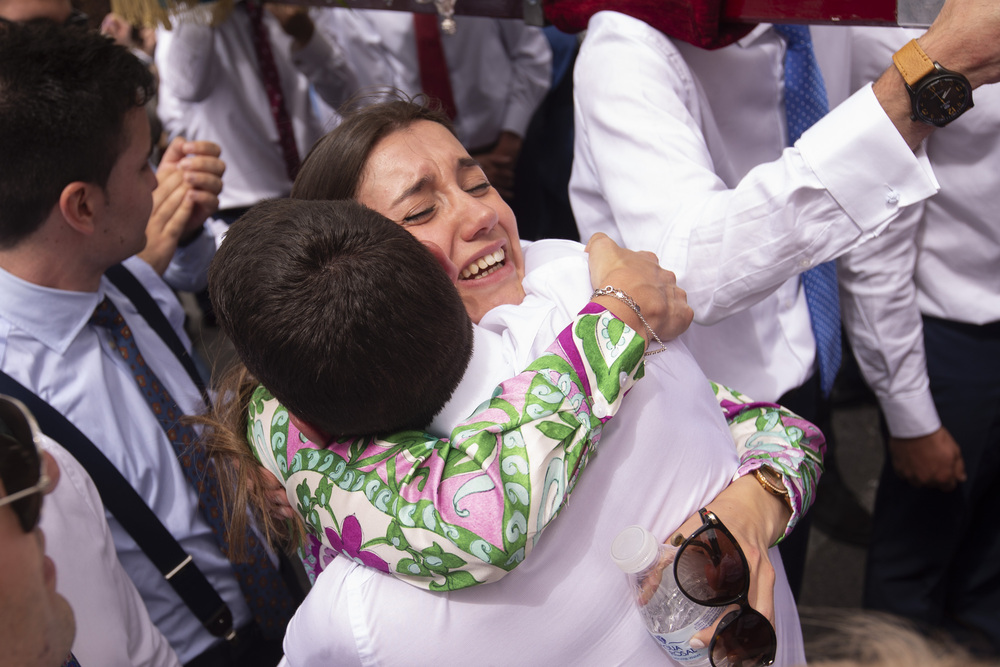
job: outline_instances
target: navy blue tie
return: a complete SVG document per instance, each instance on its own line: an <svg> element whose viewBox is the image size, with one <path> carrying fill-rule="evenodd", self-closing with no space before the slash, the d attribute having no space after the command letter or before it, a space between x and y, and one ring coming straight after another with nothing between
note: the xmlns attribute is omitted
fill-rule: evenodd
<svg viewBox="0 0 1000 667"><path fill-rule="evenodd" d="M792 146L805 131L828 112L829 108L823 79L814 54L808 27L796 25L775 25L774 29L786 40L784 80L785 84L785 109L788 128L788 144ZM839 299L835 264L831 260L802 273L802 282L810 314L811 324L816 342L821 389L824 396L829 396L841 361L841 328Z"/></svg>

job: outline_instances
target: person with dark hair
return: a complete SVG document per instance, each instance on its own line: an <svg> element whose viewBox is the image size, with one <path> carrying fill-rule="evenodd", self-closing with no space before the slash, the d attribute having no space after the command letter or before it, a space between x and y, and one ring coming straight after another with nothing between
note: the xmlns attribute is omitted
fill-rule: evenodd
<svg viewBox="0 0 1000 667"><path fill-rule="evenodd" d="M210 294L218 308L219 322L247 367L293 414L328 434L341 436L385 433L425 427L448 399L465 371L472 348L472 325L450 280L424 245L377 213L353 201L319 202L275 200L256 205L232 226L209 271Z"/></svg>
<svg viewBox="0 0 1000 667"><path fill-rule="evenodd" d="M148 119L141 105L151 91L151 73L128 50L95 33L41 22L0 27L0 198L0 364L9 386L49 405L54 415L80 431L79 446L89 445L133 489L163 525L164 533L205 577L197 595L218 596L219 623L201 623L168 579L113 515L110 524L120 560L141 593L152 618L185 664L277 664L281 646L262 637L279 638L295 602L263 550L252 565L230 561L211 503L217 480L197 441L198 433L179 418L206 410L188 354L191 346L183 329L183 310L171 290L141 256L157 181L148 161L151 144ZM274 582L275 606L258 607L251 583ZM274 616L253 618L260 609L275 610ZM113 512L119 493L104 499ZM255 601L251 610L240 584ZM43 430L57 422L42 422Z"/></svg>
<svg viewBox="0 0 1000 667"><path fill-rule="evenodd" d="M38 525L43 495L52 491L58 484L59 470L51 456L42 454L28 418L18 405L5 396L0 396L0 524L0 621L0 667L76 665L70 651L76 631L74 613L68 602L56 589L57 570L46 555L44 535Z"/></svg>
<svg viewBox="0 0 1000 667"><path fill-rule="evenodd" d="M419 586L439 590L457 589L500 578L531 552L535 536L563 505L536 490L546 488L545 478L568 480L567 494L596 444L601 426L617 412L624 394L640 374L642 337L626 328L617 350L591 358L606 324L592 307L520 376L497 387L490 402L442 440L420 432L443 407L462 378L472 351L472 325L452 281L456 269L433 245L429 249L401 227L354 201L275 200L258 204L233 224L213 262L209 282L220 323L246 367L236 366L231 384L220 391L220 421L203 420L215 428L207 443L237 496L229 503L231 531L237 535L245 531L247 503L277 546L298 546L302 536L294 525L291 536L268 515L258 468L245 439L248 408L257 414L277 409L286 432L282 438L268 437L254 453L265 467L304 494L314 481L329 498L304 516L310 532L328 549L332 540L346 540L349 523L368 531L394 514L387 506L405 502L423 505L420 518L397 525L406 548L393 544L369 545L363 558ZM636 268L605 272L642 299L653 326L659 326L667 294L647 293L668 276L649 261ZM518 510L529 524L500 540L488 526L494 504L503 511L511 484L525 488ZM323 490L330 482L323 472L337 469L336 481L354 475L368 479L364 496L379 496L375 509L351 488ZM606 305L635 326L643 326L633 312L614 300ZM616 370L612 378L590 377L606 363ZM395 479L399 474L421 480L417 489ZM471 483L481 491L471 496L462 488ZM309 561L314 576L326 563ZM416 569L400 570L400 559ZM262 427L252 423L255 440ZM330 456L344 464L330 467Z"/></svg>
<svg viewBox="0 0 1000 667"><path fill-rule="evenodd" d="M218 145L208 141L187 141L182 137L176 137L164 150L158 161L153 204L146 227L147 244L140 254L164 279L173 288L179 290L198 290L204 286L208 264L215 250L214 236L204 232L204 223L217 208L225 164L219 157L220 150ZM49 22L81 29L85 28L87 16L73 7L70 0L0 0L0 23ZM155 104L155 95L147 95L147 110ZM11 164L8 168L18 171L19 167Z"/></svg>
<svg viewBox="0 0 1000 667"><path fill-rule="evenodd" d="M708 382L683 346L669 342L646 365L646 381L636 384L617 417L602 429L610 463L593 463L559 519L531 542L536 554L524 559L517 572L491 585L451 590L446 599L414 590L432 587L441 569L421 572L422 561L398 553L409 549L407 528L434 526L453 544L449 521L439 526L437 517L459 513L464 526L478 518L491 530L493 514L467 503L483 493L485 480L460 486L462 503L436 496L431 506L413 503L409 469L382 468L380 455L361 447L327 458L306 457L282 444L325 436L293 422L278 401L244 396L246 430L258 456L284 484L293 503L308 523L320 521L322 548L313 552L323 572L290 628L284 647L290 663L424 660L474 649L467 642L487 636L491 659L572 659L572 646L579 646L596 663L663 659L634 610L605 552L616 532L629 523L645 524L665 537L677 530L686 535L702 524L696 506L708 503L731 522L749 560L750 605L779 624L775 652L786 664L801 657L801 641L791 596L774 552L767 552L809 504L821 457L822 438L811 425L771 404L760 404ZM470 316L477 324L474 360L452 400L431 426L431 432L448 433L471 413L497 380L529 363L533 352L591 298L616 299L597 272L579 264L580 245L520 244L513 215L451 132L446 117L410 102L394 101L346 112L343 123L313 148L293 189L293 197L307 199L354 198L385 215L445 257ZM624 266L656 264L650 253L630 253L599 237L590 246L609 248ZM680 301L665 315L670 339L687 326L689 313ZM486 489L507 492L504 517L517 517L518 485L490 485ZM555 627L541 619L555 609L573 618ZM351 567L354 561L389 570L393 577ZM503 520L494 530L521 532L521 523ZM372 459L360 484L355 463ZM707 644L714 635L711 627L698 635ZM580 643L579 628L594 630ZM540 289L539 282L553 287L559 295ZM353 601L346 592L357 590L362 598ZM741 443L738 462L733 438ZM445 645L432 639L448 635Z"/></svg>

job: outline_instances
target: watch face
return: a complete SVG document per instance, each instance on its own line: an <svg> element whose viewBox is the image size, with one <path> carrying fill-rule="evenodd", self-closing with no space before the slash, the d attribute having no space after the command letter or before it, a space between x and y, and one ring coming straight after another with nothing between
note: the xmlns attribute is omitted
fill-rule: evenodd
<svg viewBox="0 0 1000 667"><path fill-rule="evenodd" d="M944 126L957 118L972 105L970 87L966 79L960 75L949 73L941 73L922 80L913 96L913 113L915 119L937 126Z"/></svg>

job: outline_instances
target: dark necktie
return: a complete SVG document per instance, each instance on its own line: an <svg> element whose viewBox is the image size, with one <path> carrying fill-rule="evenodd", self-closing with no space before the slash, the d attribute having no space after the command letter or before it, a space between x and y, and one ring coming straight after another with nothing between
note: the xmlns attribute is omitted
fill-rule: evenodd
<svg viewBox="0 0 1000 667"><path fill-rule="evenodd" d="M806 130L827 113L829 108L823 79L814 55L808 26L775 25L774 29L786 40L784 81L785 85L785 107L789 138L788 145L793 145ZM809 310L812 329L816 343L821 388L824 396L829 396L841 361L841 328L839 298L835 263L830 261L802 273L802 282Z"/></svg>
<svg viewBox="0 0 1000 667"><path fill-rule="evenodd" d="M223 554L229 556L228 538L220 502L218 477L203 449L197 445L198 435L192 426L181 421L183 412L152 370L147 365L134 340L131 330L116 307L105 297L94 312L90 323L107 330L112 335L108 341L111 348L125 360L142 394L173 447L187 480L198 493L200 511L210 526ZM233 567L242 590L264 636L268 639L282 639L288 621L294 612L296 604L278 572L274 567L264 547L253 533L249 532L247 538L247 562L234 562Z"/></svg>
<svg viewBox="0 0 1000 667"><path fill-rule="evenodd" d="M63 667L81 667L78 661L72 653L66 658L66 659L62 666Z"/></svg>
<svg viewBox="0 0 1000 667"><path fill-rule="evenodd" d="M252 38L258 60L262 80L268 100L270 110L278 131L280 143L288 177L294 181L300 165L300 161L292 123L285 103L279 75L267 29L263 21L262 7L255 2L248 0L244 3L252 28Z"/></svg>
<svg viewBox="0 0 1000 667"><path fill-rule="evenodd" d="M413 13L413 19L422 92L429 97L440 101L443 111L454 121L457 111L452 90L448 68L443 48L437 13Z"/></svg>

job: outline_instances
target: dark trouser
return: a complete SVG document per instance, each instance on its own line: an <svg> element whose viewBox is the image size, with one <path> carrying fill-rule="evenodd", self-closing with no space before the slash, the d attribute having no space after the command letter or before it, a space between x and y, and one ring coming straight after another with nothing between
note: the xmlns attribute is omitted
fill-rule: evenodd
<svg viewBox="0 0 1000 667"><path fill-rule="evenodd" d="M979 327L924 317L924 336L931 389L940 418L962 451L968 480L952 492L915 488L897 477L889 460L884 466L875 503L874 532L869 552L863 605L909 618L933 629L945 629L965 644L991 651L1000 654L1000 322Z"/></svg>
<svg viewBox="0 0 1000 667"><path fill-rule="evenodd" d="M828 448L832 445L832 435L830 401L822 397L818 371L801 386L786 393L776 402L784 407L816 425L827 438ZM811 521L808 512L800 520L791 534L779 546L779 550L790 587L794 597L798 599L803 580Z"/></svg>

